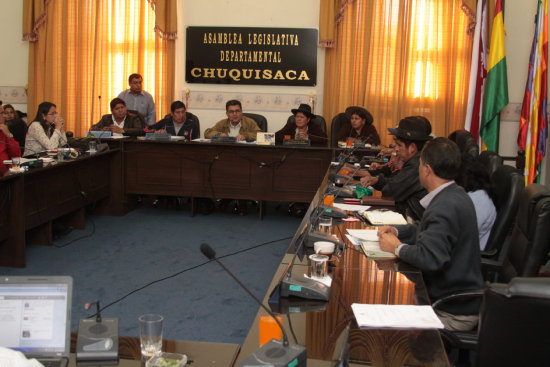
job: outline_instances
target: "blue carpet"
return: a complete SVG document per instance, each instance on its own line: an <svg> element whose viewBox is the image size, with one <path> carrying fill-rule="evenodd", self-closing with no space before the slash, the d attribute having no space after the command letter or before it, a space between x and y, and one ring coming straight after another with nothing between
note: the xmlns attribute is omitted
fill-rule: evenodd
<svg viewBox="0 0 550 367"><path fill-rule="evenodd" d="M215 262L209 262L199 250L200 243L211 244L219 257L267 242L293 236L301 220L290 216L283 209L276 211L271 204L263 221L259 220L253 208L248 216L242 217L229 213L215 213L206 216L199 214L191 219L188 210L179 211L143 205L124 217L88 216L86 230L75 230L68 235L54 242L54 246L63 246L74 239L79 239L63 248L40 246L27 246L27 267L23 269L0 267L0 274L9 275L56 275L71 275L74 280L72 331L76 331L79 319L89 316L94 312L84 310L84 303L99 299L103 307L132 291L154 281L202 264L207 264L154 284L130 295L102 312L102 317L119 317L120 335L138 336L138 316L147 313L159 313L165 317L164 338L170 339L236 343L242 345L259 306ZM250 250L221 260L261 300L291 240L286 239ZM80 239L92 231L95 224L95 231L91 237Z"/></svg>

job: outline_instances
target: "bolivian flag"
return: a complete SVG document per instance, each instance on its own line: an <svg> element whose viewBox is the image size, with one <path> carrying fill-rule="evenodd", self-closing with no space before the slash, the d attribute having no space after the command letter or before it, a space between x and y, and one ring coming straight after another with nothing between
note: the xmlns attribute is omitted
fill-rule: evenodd
<svg viewBox="0 0 550 367"><path fill-rule="evenodd" d="M502 7L502 0L497 0L496 4L492 29L488 65L488 71L485 90L480 133L484 146L487 150L498 151L499 119L500 112L508 103L507 68L506 64L504 34L505 34Z"/></svg>

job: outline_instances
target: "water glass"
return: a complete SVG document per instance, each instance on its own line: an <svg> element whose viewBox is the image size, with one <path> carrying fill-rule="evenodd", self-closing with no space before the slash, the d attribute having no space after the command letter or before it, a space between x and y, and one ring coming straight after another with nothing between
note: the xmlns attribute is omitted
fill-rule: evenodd
<svg viewBox="0 0 550 367"><path fill-rule="evenodd" d="M89 153L92 154L96 153L97 151L97 142L95 141L90 141L89 144Z"/></svg>
<svg viewBox="0 0 550 367"><path fill-rule="evenodd" d="M329 234L331 233L332 219L331 217L325 216L321 216L318 220L318 230L321 232Z"/></svg>
<svg viewBox="0 0 550 367"><path fill-rule="evenodd" d="M64 159L64 150L62 148L58 148L57 153L57 161L63 161Z"/></svg>
<svg viewBox="0 0 550 367"><path fill-rule="evenodd" d="M12 157L12 168L19 168L21 163L21 157Z"/></svg>
<svg viewBox="0 0 550 367"><path fill-rule="evenodd" d="M329 256L317 254L313 254L309 256L311 264L311 274L312 278L323 278L327 276L328 272L328 264Z"/></svg>
<svg viewBox="0 0 550 367"><path fill-rule="evenodd" d="M140 333L140 341L142 358L148 359L156 354L161 352L162 348L163 321L164 317L157 314L146 314L139 317Z"/></svg>

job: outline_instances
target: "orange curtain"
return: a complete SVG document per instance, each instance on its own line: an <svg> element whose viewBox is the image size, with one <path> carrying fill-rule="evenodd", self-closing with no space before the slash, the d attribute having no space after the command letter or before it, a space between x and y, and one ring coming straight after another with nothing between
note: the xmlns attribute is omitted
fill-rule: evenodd
<svg viewBox="0 0 550 367"><path fill-rule="evenodd" d="M432 122L434 135L445 136L452 131L463 126L468 90L470 60L472 39L468 36L469 18L462 9L462 0L413 0L405 2L399 0L371 1L344 1L337 16L340 20L335 33L335 47L327 50L325 62L324 115L328 120L351 105L362 105L372 113L383 143L388 144L392 141L385 128L395 126L401 118L410 115L424 115Z"/></svg>
<svg viewBox="0 0 550 367"><path fill-rule="evenodd" d="M140 73L144 79L144 89L152 94L156 103L157 119L167 114L174 95L175 49L175 39L177 35L176 8L177 0L159 0L155 1L139 0L94 0L72 1L46 0L24 0L23 17L23 37L31 42L29 48L29 70L28 109L31 121L40 102L45 101L54 102L67 123L67 130L75 132L75 136L83 136L91 124L96 123L103 114L110 113L109 101L128 87L128 76L132 73Z"/></svg>

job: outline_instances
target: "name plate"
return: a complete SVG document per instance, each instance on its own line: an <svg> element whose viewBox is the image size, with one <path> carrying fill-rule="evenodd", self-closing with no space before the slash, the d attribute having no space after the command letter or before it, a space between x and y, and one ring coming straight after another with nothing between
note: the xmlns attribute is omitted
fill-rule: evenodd
<svg viewBox="0 0 550 367"><path fill-rule="evenodd" d="M275 145L275 133L259 132L258 131L256 140L256 144L261 145Z"/></svg>
<svg viewBox="0 0 550 367"><path fill-rule="evenodd" d="M298 139L284 139L283 141L283 145L286 146L310 146L311 144L310 140Z"/></svg>
<svg viewBox="0 0 550 367"><path fill-rule="evenodd" d="M146 133L145 139L147 140L162 141L167 141L171 140L171 135L166 133Z"/></svg>

